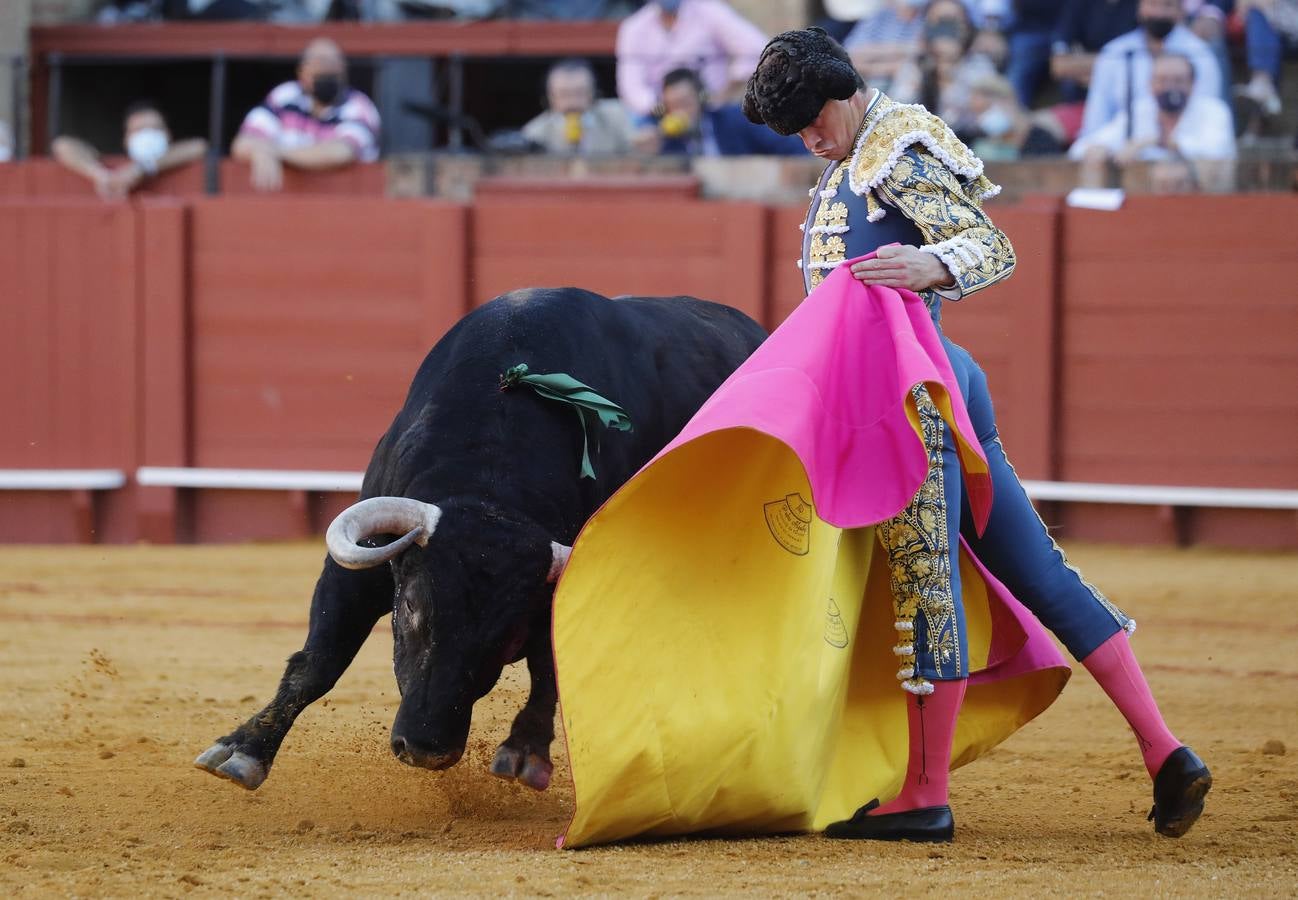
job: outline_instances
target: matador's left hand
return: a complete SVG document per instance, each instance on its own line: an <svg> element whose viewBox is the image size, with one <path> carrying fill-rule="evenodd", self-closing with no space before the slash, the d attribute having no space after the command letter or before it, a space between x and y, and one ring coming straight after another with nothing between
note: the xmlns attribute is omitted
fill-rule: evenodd
<svg viewBox="0 0 1298 900"><path fill-rule="evenodd" d="M854 277L867 284L906 289L917 292L937 287L944 288L954 286L955 280L945 264L935 255L908 245L892 245L879 248L874 259L866 260L852 264L851 270Z"/></svg>

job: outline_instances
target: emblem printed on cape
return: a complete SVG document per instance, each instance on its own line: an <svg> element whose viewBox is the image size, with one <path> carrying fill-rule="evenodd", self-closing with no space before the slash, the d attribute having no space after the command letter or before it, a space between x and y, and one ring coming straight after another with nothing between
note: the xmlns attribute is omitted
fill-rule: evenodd
<svg viewBox="0 0 1298 900"><path fill-rule="evenodd" d="M779 500L764 504L763 510L766 523L773 538L789 553L800 556L808 554L810 547L810 528L813 512L812 504L796 492L790 494Z"/></svg>
<svg viewBox="0 0 1298 900"><path fill-rule="evenodd" d="M830 646L840 649L846 648L849 642L849 637L839 609L833 598L829 598L827 606L824 639Z"/></svg>

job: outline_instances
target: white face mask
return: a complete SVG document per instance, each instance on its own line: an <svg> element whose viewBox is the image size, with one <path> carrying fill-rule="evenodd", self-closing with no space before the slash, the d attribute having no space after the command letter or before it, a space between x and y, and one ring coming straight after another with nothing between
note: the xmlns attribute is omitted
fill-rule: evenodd
<svg viewBox="0 0 1298 900"><path fill-rule="evenodd" d="M1010 115L1000 106L993 106L982 113L977 120L978 127L984 134L993 139L1000 138L1010 131L1014 124Z"/></svg>
<svg viewBox="0 0 1298 900"><path fill-rule="evenodd" d="M127 152L130 159L146 170L155 169L158 162L168 149L168 138L163 130L155 128L145 128L132 133L127 140Z"/></svg>

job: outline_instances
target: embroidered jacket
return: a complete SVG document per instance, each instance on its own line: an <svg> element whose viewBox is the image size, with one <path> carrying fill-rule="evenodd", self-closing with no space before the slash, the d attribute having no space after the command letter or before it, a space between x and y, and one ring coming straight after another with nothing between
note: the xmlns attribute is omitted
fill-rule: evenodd
<svg viewBox="0 0 1298 900"><path fill-rule="evenodd" d="M940 297L957 300L1010 276L1016 263L1011 243L982 210L982 202L1000 191L983 173L983 164L939 118L917 105L899 104L878 92L868 108L851 156L828 166L814 190L804 229L803 258L800 262L808 291L818 285L827 272L845 259L863 255L894 241L914 244L940 258L956 279L953 287L923 294L936 319ZM839 192L845 181L849 192Z"/></svg>

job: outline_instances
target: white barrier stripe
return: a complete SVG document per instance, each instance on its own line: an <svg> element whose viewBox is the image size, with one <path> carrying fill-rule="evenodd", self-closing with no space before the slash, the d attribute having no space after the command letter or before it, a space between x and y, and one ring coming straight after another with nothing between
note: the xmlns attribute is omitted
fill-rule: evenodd
<svg viewBox="0 0 1298 900"><path fill-rule="evenodd" d="M199 468L141 467L136 472L136 480L140 485L191 488L252 490L293 490L335 492L359 492L363 478L362 472Z"/></svg>
<svg viewBox="0 0 1298 900"><path fill-rule="evenodd" d="M123 487L127 481L124 471L111 469L0 469L0 490L110 490Z"/></svg>
<svg viewBox="0 0 1298 900"><path fill-rule="evenodd" d="M1033 500L1167 506L1278 509L1298 509L1298 490L1218 488L1033 481L1025 480L1022 485Z"/></svg>
<svg viewBox="0 0 1298 900"><path fill-rule="evenodd" d="M1165 506L1277 509L1298 509L1298 490L1221 488L1063 482L1024 480L1023 484L1031 499L1046 501ZM140 467L134 477L140 485L188 488L344 492L359 492L363 478L362 472L168 467ZM0 490L111 490L123 487L127 481L124 471L111 469L0 469Z"/></svg>

